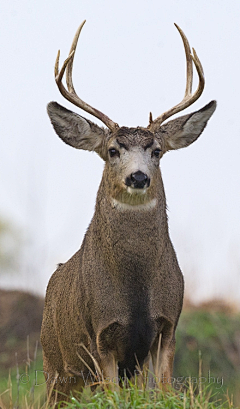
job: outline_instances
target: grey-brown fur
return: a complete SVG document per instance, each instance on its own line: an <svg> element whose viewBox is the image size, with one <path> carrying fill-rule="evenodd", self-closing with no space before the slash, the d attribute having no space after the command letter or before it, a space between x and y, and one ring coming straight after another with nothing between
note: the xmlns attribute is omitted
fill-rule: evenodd
<svg viewBox="0 0 240 409"><path fill-rule="evenodd" d="M170 149L177 149L188 145L198 138L216 107L216 102L212 101L200 111L178 118L163 125L154 133L145 128L119 128L114 132L104 129L52 102L48 106L48 112L52 123L59 136L67 143L77 148L96 151L106 162L101 183L98 191L94 216L86 233L80 250L66 263L58 267L49 282L46 297L41 338L44 354L44 364L49 394L53 385L52 381L57 372L58 377L54 386L59 392L58 400L61 400L61 392L69 395L70 390L79 389L84 385L83 378L87 378L89 371L79 356L95 371L92 359L81 345L82 342L98 363L105 377L111 378L117 375L123 376L125 372L130 377L134 372L136 364L136 356L141 368L151 354L155 375L171 377L175 345L175 331L182 308L184 286L183 279L172 244L169 237L164 189L158 160L154 155L154 150L161 149L160 157ZM134 188L128 189L124 182L133 163L128 163L127 158L140 161L150 179L150 185L144 194L134 192ZM119 156L111 158L109 149L114 147L119 151ZM160 361L156 360L160 333L161 337ZM151 148L145 149L146 143L153 141ZM61 383L63 376L68 380Z"/></svg>

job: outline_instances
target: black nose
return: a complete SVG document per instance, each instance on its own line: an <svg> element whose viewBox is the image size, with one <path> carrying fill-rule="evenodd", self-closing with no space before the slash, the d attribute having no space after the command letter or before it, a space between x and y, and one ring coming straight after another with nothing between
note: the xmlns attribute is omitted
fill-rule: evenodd
<svg viewBox="0 0 240 409"><path fill-rule="evenodd" d="M147 175L140 171L139 171L132 173L126 180L126 185L128 186L132 186L135 188L141 189L150 185L150 179Z"/></svg>

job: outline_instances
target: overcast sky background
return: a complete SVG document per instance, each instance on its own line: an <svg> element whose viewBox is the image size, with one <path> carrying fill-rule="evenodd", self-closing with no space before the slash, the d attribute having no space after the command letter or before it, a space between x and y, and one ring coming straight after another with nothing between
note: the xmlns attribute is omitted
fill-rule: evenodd
<svg viewBox="0 0 240 409"><path fill-rule="evenodd" d="M98 120L72 106L60 94L54 81L53 71L57 50L61 49L61 63L67 57L72 39L79 24L86 19L77 50L73 75L75 87L81 98L106 114L113 120L124 126L147 126L149 111L156 117L182 99L185 88L185 57L181 39L173 23L180 26L197 52L204 68L206 83L203 95L186 113L199 109L211 100L216 99L218 103L217 109L199 140L188 148L166 154L161 162L161 166L169 211L170 234L186 279L186 293L196 300L222 296L236 302L240 300L240 216L240 166L239 77L240 1L189 0L107 1L85 0L39 0L1 1L0 28L1 59L0 188L0 217L10 221L21 233L23 248L20 265L14 276L0 276L0 285L29 290L44 294L47 283L58 262L65 262L79 247L94 210L94 203L103 168L103 162L96 154L76 150L64 144L54 132L46 113L46 104L53 99L99 124ZM193 84L197 86L197 73Z"/></svg>

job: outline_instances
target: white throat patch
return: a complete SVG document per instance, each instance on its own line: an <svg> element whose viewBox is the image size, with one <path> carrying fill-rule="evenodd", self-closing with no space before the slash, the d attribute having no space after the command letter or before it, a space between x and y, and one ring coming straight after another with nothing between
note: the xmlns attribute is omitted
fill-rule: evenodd
<svg viewBox="0 0 240 409"><path fill-rule="evenodd" d="M155 198L146 203L142 204L134 205L123 203L113 198L111 198L112 203L112 207L117 209L118 210L124 211L128 210L135 211L144 211L153 209L156 205L157 203L157 199Z"/></svg>
<svg viewBox="0 0 240 409"><path fill-rule="evenodd" d="M128 186L127 188L127 192L131 194L137 194L141 195L145 194L147 189L146 188L142 189L133 188Z"/></svg>

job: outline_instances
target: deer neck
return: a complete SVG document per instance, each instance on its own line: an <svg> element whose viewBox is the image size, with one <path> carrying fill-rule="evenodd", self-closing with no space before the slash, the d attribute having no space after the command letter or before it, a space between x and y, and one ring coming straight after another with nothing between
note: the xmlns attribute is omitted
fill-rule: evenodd
<svg viewBox="0 0 240 409"><path fill-rule="evenodd" d="M93 234L98 237L98 242L102 252L107 254L107 258L117 259L119 263L123 268L132 264L136 259L140 268L147 269L146 260L150 263L156 263L155 258L159 259L168 239L168 231L165 195L161 177L156 190L156 195L150 198L148 202L136 205L122 203L111 195L106 187L105 181L102 180L98 193L94 217L92 222Z"/></svg>

